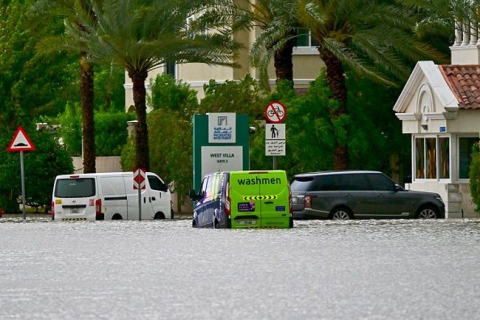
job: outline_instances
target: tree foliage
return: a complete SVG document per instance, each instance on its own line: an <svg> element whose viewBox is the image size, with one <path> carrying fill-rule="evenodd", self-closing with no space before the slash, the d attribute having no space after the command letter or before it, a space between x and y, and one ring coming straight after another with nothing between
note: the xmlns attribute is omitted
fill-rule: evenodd
<svg viewBox="0 0 480 320"><path fill-rule="evenodd" d="M80 156L82 153L82 121L81 108L78 102L73 104L67 104L64 112L57 117L56 122L49 121L51 125L58 125L57 132L58 136L61 137L62 141L72 156Z"/></svg>
<svg viewBox="0 0 480 320"><path fill-rule="evenodd" d="M332 126L328 114L328 108L336 103L328 97L329 90L324 85L325 79L317 79L311 86L308 92L303 95L296 95L287 83L278 86L278 91L273 93L270 99L280 101L285 105L287 112L285 123L286 127L286 156L277 156L277 168L285 170L290 174L303 172L332 169L333 165L332 153L335 139ZM262 126L256 135L252 144L251 157L252 169L272 169L272 157L265 155L265 130Z"/></svg>
<svg viewBox="0 0 480 320"><path fill-rule="evenodd" d="M58 142L53 135L48 131L43 130L37 131L25 129L30 139L35 147L35 151L24 152L24 173L26 204L37 208L41 207L46 211L50 206L54 180L57 174L64 174L73 173L73 167L72 160L69 154ZM19 205L22 193L21 186L21 182L20 161L19 152L7 152L6 148L14 134L14 130L1 133L0 138L1 143L4 147L0 149L0 205L8 212L14 213L19 211Z"/></svg>
<svg viewBox="0 0 480 320"><path fill-rule="evenodd" d="M169 74L162 74L151 80L150 85L152 94L147 97L148 105L152 107L153 110L174 110L184 112L191 115L194 111L198 109L198 103L197 92L189 87L189 85L179 80L175 80L173 76Z"/></svg>
<svg viewBox="0 0 480 320"><path fill-rule="evenodd" d="M190 188L193 179L192 168L192 116L198 108L198 102L196 96L196 91L180 81L175 81L171 75L162 74L152 81L151 95L148 99L151 103L152 111L146 116L149 129L150 160L151 166L150 171L155 172L168 183L173 182L175 190L180 196L180 204ZM123 171L129 171L135 169L135 139L129 139L122 152L121 162Z"/></svg>
<svg viewBox="0 0 480 320"><path fill-rule="evenodd" d="M296 13L297 7L291 2L283 0L257 0L255 1L247 1L248 6L242 3L238 4L238 16L236 21L239 25L251 30L259 27L262 31L255 39L249 51L250 61L253 67L259 67L260 75L260 80L263 87L269 88L268 79L268 65L273 56L276 77L277 81L284 80L290 80L283 85L289 84L293 87L293 49L296 45L296 39L299 29L298 16Z"/></svg>
<svg viewBox="0 0 480 320"><path fill-rule="evenodd" d="M198 113L219 112L234 112L240 114L248 114L251 122L264 119L263 112L266 101L265 97L268 92L262 89L257 81L248 74L239 81L234 81L228 80L224 82L217 82L214 80L210 80L209 83L204 85L205 96L201 101Z"/></svg>
<svg viewBox="0 0 480 320"><path fill-rule="evenodd" d="M476 206L475 210L480 214L480 142L472 146L472 160L470 166L469 174L470 182L470 189L473 202Z"/></svg>
<svg viewBox="0 0 480 320"><path fill-rule="evenodd" d="M401 132L401 126L390 107L397 96L396 89L374 83L370 80L349 74L347 78L351 96L347 106L350 113L338 119L332 119L329 115L331 109L338 107L338 101L331 98L330 91L324 75L320 75L311 85L307 93L303 95L298 95L287 85L280 84L277 91L270 96L270 101L279 100L287 107L286 128L286 156L277 156L277 167L287 171L290 175L303 172L334 169L334 163L333 156L339 128L347 128L344 132L345 138L348 143L352 169L370 169L379 170L389 173L405 164L401 163L395 164L392 168L391 156L396 155L407 163L410 163L408 137L403 136ZM254 134L254 138L251 147L251 161L253 169L266 169L272 167L272 158L265 156L265 132L262 126L259 132Z"/></svg>
<svg viewBox="0 0 480 320"><path fill-rule="evenodd" d="M95 90L94 101L94 110L102 112L125 112L125 90L123 85L125 81L125 71L122 67L115 64L101 64L95 66L95 73L94 86Z"/></svg>
<svg viewBox="0 0 480 320"><path fill-rule="evenodd" d="M232 35L229 24L220 16L206 14L218 5L230 4L228 0L203 0L189 1L185 0L151 1L109 0L99 1L87 0L88 5L78 6L79 13L75 22L66 25L67 42L56 43L62 48L76 49L86 52L95 62L113 62L123 67L132 80L133 88L133 98L138 122L136 130L136 166L149 169L150 165L148 130L146 116L146 97L145 82L148 76L148 72L168 62L183 63L197 62L213 65L232 65L231 58L238 46L232 40ZM201 21L203 16L207 17L201 25L203 29L196 29L196 24L188 25L188 18L195 15ZM215 32L200 32L207 29L215 30ZM78 24L82 26L79 31Z"/></svg>
<svg viewBox="0 0 480 320"><path fill-rule="evenodd" d="M27 27L27 18L25 13L34 2L33 0L12 0L0 6L0 124L3 128L7 127L13 130L20 124L30 123L40 116L54 116L63 110L66 102L78 99L78 88L71 84L76 82L75 62L71 57L57 52L47 57L36 54L36 44L45 35L51 33L58 33L61 25L58 21L52 20L45 29L33 31Z"/></svg>
<svg viewBox="0 0 480 320"><path fill-rule="evenodd" d="M94 113L95 133L94 132L95 141L95 147L97 156L120 156L124 145L127 141L128 132L127 127L127 122L136 119L134 114L116 111L102 112L98 111ZM81 121L82 117L80 105L78 103L74 105L67 105L64 112L57 119L59 125L58 130L58 136L61 137L67 149L74 156L80 156L82 153L82 130Z"/></svg>
<svg viewBox="0 0 480 320"><path fill-rule="evenodd" d="M90 1L80 0L37 0L28 12L32 26L43 26L45 21L59 18L63 20L63 26L67 26L62 31L61 35L56 34L45 37L38 43L37 47L38 53L47 54L61 50L74 53L79 54L80 94L80 104L82 108L82 120L83 168L84 173L92 173L96 172L96 156L94 138L94 65L90 60L89 54L83 48L86 46L85 39L76 38L66 31L68 27L76 29L77 33L82 32L95 32L87 29L80 19L81 14L89 17L88 19L97 20ZM76 46L69 46L75 41Z"/></svg>

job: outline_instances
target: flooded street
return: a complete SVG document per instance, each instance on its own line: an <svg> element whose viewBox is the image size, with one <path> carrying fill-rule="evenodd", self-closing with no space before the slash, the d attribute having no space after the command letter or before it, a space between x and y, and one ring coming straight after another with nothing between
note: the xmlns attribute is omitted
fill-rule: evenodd
<svg viewBox="0 0 480 320"><path fill-rule="evenodd" d="M53 222L48 219L5 219L0 219L0 262L2 266L0 281L0 319L423 319L480 319L480 220L454 220L420 221L416 220L310 221L296 221L295 228L290 230L226 230L192 229L190 220L154 221Z"/></svg>

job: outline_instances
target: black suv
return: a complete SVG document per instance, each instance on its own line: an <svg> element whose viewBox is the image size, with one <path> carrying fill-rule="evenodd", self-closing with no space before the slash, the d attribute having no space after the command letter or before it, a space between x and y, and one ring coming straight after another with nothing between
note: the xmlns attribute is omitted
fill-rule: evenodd
<svg viewBox="0 0 480 320"><path fill-rule="evenodd" d="M294 213L293 214L294 219L336 219L341 220L359 218L411 218L434 219L445 217L445 205L440 195L436 193L405 190L384 174L377 171L325 171L300 174L296 174L291 184L292 200Z"/></svg>

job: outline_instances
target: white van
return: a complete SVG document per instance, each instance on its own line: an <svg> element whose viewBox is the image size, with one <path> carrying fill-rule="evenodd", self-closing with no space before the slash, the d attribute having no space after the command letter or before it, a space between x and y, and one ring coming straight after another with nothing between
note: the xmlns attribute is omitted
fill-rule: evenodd
<svg viewBox="0 0 480 320"><path fill-rule="evenodd" d="M113 173L98 173L82 174L60 175L56 177L53 190L52 201L52 220L86 220L90 221L99 220L140 220L173 218L171 195L167 185L155 173L146 172L146 187L141 192L141 218L139 213L138 189L133 189L133 172L115 172Z"/></svg>

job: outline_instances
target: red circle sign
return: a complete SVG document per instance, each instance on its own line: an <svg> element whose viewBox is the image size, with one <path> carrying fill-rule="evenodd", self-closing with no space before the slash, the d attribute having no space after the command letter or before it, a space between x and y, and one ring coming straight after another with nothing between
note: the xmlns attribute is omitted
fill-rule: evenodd
<svg viewBox="0 0 480 320"><path fill-rule="evenodd" d="M264 112L267 122L272 123L280 123L284 121L286 117L286 109L284 105L279 101L272 101L266 107Z"/></svg>

